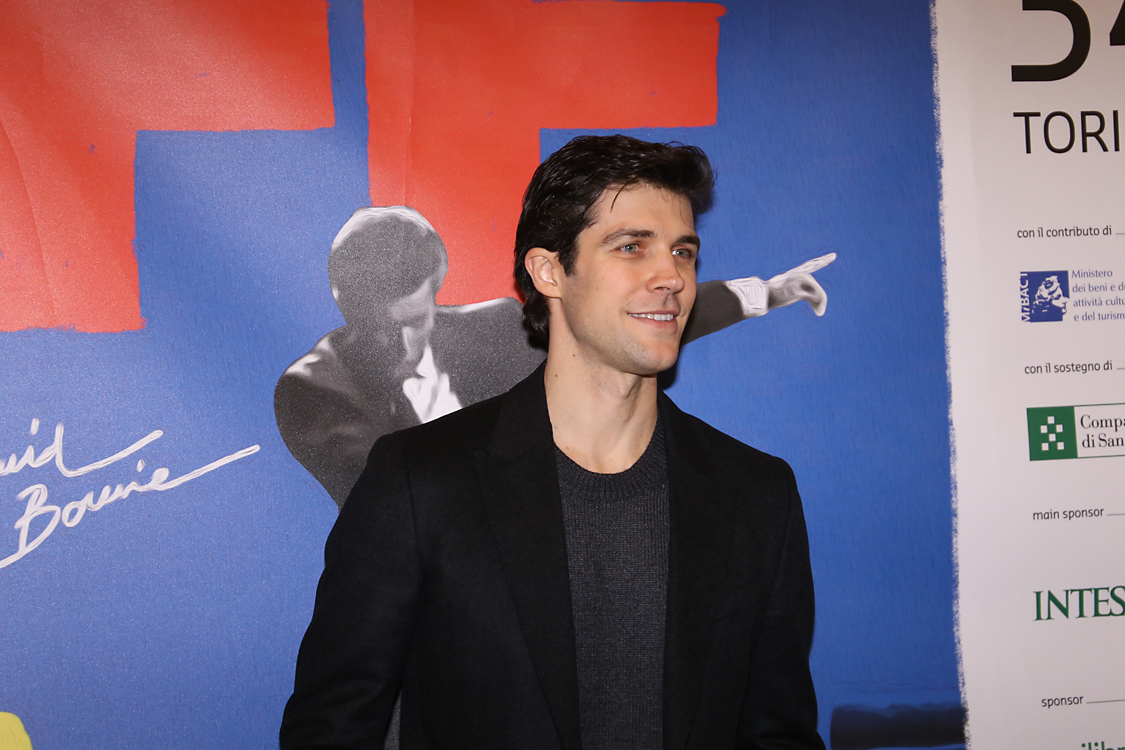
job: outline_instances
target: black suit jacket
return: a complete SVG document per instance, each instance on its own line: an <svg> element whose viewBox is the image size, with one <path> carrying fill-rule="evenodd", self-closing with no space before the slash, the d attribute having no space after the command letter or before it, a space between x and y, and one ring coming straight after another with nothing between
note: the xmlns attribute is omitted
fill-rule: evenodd
<svg viewBox="0 0 1125 750"><path fill-rule="evenodd" d="M294 693L286 708L281 734L281 748L375 748L386 731L397 692L402 691L401 748L580 748L578 684L567 560L553 444L541 369L507 393L431 423L380 438L328 541L313 617L299 653ZM783 461L754 450L686 414L662 395L670 492L670 546L664 682L664 748L824 748L816 730L816 701L807 664L813 629L813 595L804 518L791 470Z"/></svg>

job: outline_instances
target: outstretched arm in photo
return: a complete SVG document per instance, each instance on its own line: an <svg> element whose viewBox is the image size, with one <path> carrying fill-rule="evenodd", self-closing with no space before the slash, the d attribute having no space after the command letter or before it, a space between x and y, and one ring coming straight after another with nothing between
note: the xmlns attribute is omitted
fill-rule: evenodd
<svg viewBox="0 0 1125 750"><path fill-rule="evenodd" d="M743 320L764 315L771 310L802 301L808 302L817 316L823 316L827 305L827 293L812 274L836 260L835 252L811 260L793 269L773 277L766 281L756 277L747 277L724 281L720 280L705 282L698 285L695 307L683 336L684 343L706 336Z"/></svg>

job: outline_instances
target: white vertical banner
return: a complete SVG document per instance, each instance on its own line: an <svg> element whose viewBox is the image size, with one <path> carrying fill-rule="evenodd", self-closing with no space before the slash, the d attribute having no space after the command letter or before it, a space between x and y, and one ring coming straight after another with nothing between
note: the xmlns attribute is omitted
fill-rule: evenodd
<svg viewBox="0 0 1125 750"><path fill-rule="evenodd" d="M935 8L951 388L957 521L959 632L971 746L978 748L1026 747L1082 750L1125 747L1125 367L1125 36L1121 0L937 0Z"/></svg>

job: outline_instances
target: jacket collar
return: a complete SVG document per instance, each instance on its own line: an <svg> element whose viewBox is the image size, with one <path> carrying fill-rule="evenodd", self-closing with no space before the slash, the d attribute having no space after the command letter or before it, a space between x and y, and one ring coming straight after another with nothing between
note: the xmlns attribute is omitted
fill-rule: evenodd
<svg viewBox="0 0 1125 750"><path fill-rule="evenodd" d="M505 574L532 661L565 750L580 749L579 701L572 607L555 451L545 394L543 365L505 395L487 451L477 457L487 510ZM659 406L664 423L669 481L670 535L664 682L664 748L676 750L686 746L702 689L710 643L712 600L724 577L734 516L731 503L719 486L694 419L680 411L670 399L660 393Z"/></svg>
<svg viewBox="0 0 1125 750"><path fill-rule="evenodd" d="M491 527L531 660L536 671L564 750L580 750L579 702L575 644L565 538L557 474L555 448L547 409L543 365L503 397L499 416L486 452L477 453L477 465Z"/></svg>

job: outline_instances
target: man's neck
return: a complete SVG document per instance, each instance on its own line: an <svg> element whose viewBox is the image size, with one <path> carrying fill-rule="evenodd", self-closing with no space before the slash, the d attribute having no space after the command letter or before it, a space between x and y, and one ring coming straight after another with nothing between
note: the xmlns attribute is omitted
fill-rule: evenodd
<svg viewBox="0 0 1125 750"><path fill-rule="evenodd" d="M549 352L545 372L545 384L548 408L555 443L571 460L589 471L600 473L618 473L631 467L642 455L650 442L657 420L657 385L655 376L645 377L596 368L575 366L573 358L558 356L552 358Z"/></svg>

